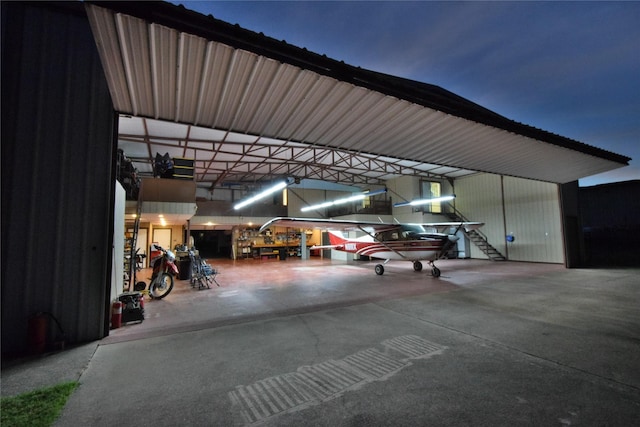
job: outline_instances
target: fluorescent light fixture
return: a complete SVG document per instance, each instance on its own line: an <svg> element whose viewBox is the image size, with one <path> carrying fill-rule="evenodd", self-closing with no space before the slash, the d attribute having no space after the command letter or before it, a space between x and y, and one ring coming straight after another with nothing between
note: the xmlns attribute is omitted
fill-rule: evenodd
<svg viewBox="0 0 640 427"><path fill-rule="evenodd" d="M445 196L436 198L428 199L419 199L409 202L405 202L395 203L393 207L411 206L415 206L433 203L448 201L455 199L455 194L450 196Z"/></svg>
<svg viewBox="0 0 640 427"><path fill-rule="evenodd" d="M377 194L386 193L387 189L385 187L384 189L367 192L357 194L352 196L331 201L324 202L319 204L305 207L301 208L302 213L307 211L320 209L332 206L356 201L361 200L367 197L370 197Z"/></svg>
<svg viewBox="0 0 640 427"><path fill-rule="evenodd" d="M251 204L269 195L286 187L291 183L287 180L278 183L271 187L243 201L236 204L234 207L235 210L238 210Z"/></svg>
<svg viewBox="0 0 640 427"><path fill-rule="evenodd" d="M328 207L333 205L334 204L331 200L330 202L326 202L319 204L305 207L301 208L301 211L304 212L312 210L320 209Z"/></svg>
<svg viewBox="0 0 640 427"><path fill-rule="evenodd" d="M375 195L382 194L387 192L387 188L386 187L381 189L375 190L368 190L363 193L366 197L370 197Z"/></svg>

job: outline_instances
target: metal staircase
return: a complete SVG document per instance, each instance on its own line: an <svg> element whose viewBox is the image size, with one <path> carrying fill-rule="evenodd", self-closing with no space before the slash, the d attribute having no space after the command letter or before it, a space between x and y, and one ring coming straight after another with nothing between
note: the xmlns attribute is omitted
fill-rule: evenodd
<svg viewBox="0 0 640 427"><path fill-rule="evenodd" d="M462 228L463 231L470 241L474 244L492 261L505 261L508 259L488 242L488 237L478 230L467 231ZM469 220L452 206L451 205L452 212L445 212L451 221L456 222L471 222Z"/></svg>
<svg viewBox="0 0 640 427"><path fill-rule="evenodd" d="M495 261L505 261L506 257L501 254L496 248L489 244L486 237L477 230L472 230L469 232L465 232L470 241L474 243L490 260Z"/></svg>
<svg viewBox="0 0 640 427"><path fill-rule="evenodd" d="M125 255L128 256L128 263L126 263L125 272L125 277L124 290L128 292L132 290L134 287L135 270L137 267L136 253L138 233L139 231L142 203L140 197L138 197L133 233L129 243L129 253Z"/></svg>

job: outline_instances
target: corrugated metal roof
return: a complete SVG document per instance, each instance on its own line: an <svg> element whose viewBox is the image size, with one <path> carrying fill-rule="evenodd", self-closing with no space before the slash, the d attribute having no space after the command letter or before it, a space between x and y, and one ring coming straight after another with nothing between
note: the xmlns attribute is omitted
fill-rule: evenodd
<svg viewBox="0 0 640 427"><path fill-rule="evenodd" d="M358 185L376 183L407 173L428 176L459 177L480 171L552 182L563 183L626 165L631 159L510 120L436 86L421 83L356 68L167 3L97 2L86 6L117 112L131 117L121 118L120 145L128 156L144 162L137 164L141 173L150 168L150 159L157 153L196 158L196 180L219 186L224 180L253 182L285 175Z"/></svg>

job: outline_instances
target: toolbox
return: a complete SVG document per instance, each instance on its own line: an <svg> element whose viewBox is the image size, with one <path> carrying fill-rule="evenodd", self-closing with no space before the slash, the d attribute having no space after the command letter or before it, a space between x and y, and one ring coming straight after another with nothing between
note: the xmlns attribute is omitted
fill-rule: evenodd
<svg viewBox="0 0 640 427"><path fill-rule="evenodd" d="M193 180L194 174L194 159L183 158L179 157L173 157L173 179Z"/></svg>
<svg viewBox="0 0 640 427"><path fill-rule="evenodd" d="M142 293L138 292L125 292L119 296L118 300L123 303L122 312L122 324L129 322L138 321L142 322L144 319L144 302Z"/></svg>
<svg viewBox="0 0 640 427"><path fill-rule="evenodd" d="M194 173L194 168L192 167L188 167L174 166L173 171L173 178L176 179L193 179Z"/></svg>

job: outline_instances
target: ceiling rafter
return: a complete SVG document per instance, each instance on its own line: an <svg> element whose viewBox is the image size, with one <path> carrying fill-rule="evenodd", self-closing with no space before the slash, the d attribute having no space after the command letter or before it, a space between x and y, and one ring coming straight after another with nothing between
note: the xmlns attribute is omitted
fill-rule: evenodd
<svg viewBox="0 0 640 427"><path fill-rule="evenodd" d="M388 176L407 175L439 176L419 168L399 164L402 159L384 158L364 153L355 153L335 148L289 142L279 146L272 143L261 142L261 137L250 137L247 142L228 141L229 132L221 140L211 140L193 137L193 128L188 126L184 139L159 135L149 135L149 126L144 119L146 135L120 134L120 141L144 144L149 158L135 158L135 162L146 163L152 166L154 159L152 146L168 150L180 148L180 156L187 157L190 152L199 152L195 157L195 179L213 176L217 177L211 185L215 186L220 185L226 179L237 178L238 173L245 179L255 182L255 177L249 178L252 174L264 179L272 179L278 176L294 176L300 178L318 179L345 184L381 184ZM442 167L432 164L432 169Z"/></svg>

